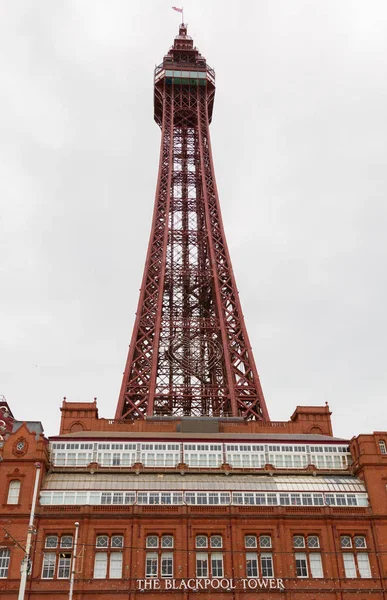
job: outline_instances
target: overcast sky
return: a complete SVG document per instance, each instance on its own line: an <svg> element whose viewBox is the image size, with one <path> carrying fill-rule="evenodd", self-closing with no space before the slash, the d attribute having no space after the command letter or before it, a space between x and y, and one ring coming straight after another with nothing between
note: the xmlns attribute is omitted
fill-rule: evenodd
<svg viewBox="0 0 387 600"><path fill-rule="evenodd" d="M217 83L212 134L215 166L227 237L247 324L271 419L287 421L297 405L331 405L335 435L346 437L387 428L387 277L387 168L387 3L383 0L184 0L185 18L196 45L216 71ZM150 226L157 173L160 133L153 119L153 71L174 40L180 16L171 9L172 0L71 0L3 1L0 6L0 253L0 388L18 419L42 420L47 435L57 434L62 396L72 401L91 401L97 396L100 417L114 417L138 296Z"/></svg>

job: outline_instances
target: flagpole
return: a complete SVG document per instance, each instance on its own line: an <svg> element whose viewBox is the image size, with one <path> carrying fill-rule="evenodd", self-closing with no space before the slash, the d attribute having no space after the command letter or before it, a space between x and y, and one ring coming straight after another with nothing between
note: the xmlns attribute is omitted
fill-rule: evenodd
<svg viewBox="0 0 387 600"><path fill-rule="evenodd" d="M182 24L184 24L184 9L182 6Z"/></svg>

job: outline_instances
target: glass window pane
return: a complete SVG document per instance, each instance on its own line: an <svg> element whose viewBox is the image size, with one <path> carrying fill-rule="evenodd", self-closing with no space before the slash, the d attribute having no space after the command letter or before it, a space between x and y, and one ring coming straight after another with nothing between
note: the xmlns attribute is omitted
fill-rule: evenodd
<svg viewBox="0 0 387 600"><path fill-rule="evenodd" d="M123 548L124 544L124 539L122 535L113 535L111 539L111 547L114 548Z"/></svg>
<svg viewBox="0 0 387 600"><path fill-rule="evenodd" d="M44 553L43 557L42 576L40 576L44 579L52 579L54 576L56 560L56 554L54 553Z"/></svg>
<svg viewBox="0 0 387 600"><path fill-rule="evenodd" d="M308 570L307 565L306 554L304 553L296 553L295 555L296 567L296 573L297 577L303 578L308 577Z"/></svg>
<svg viewBox="0 0 387 600"><path fill-rule="evenodd" d="M107 552L98 552L95 554L94 567L94 578L99 579L104 579L106 578L107 570Z"/></svg>
<svg viewBox="0 0 387 600"><path fill-rule="evenodd" d="M341 536L340 540L341 542L341 547L344 548L348 548L352 547L352 541L350 536Z"/></svg>
<svg viewBox="0 0 387 600"><path fill-rule="evenodd" d="M149 548L157 548L159 544L158 536L147 536L146 541L146 547Z"/></svg>
<svg viewBox="0 0 387 600"><path fill-rule="evenodd" d="M272 554L270 553L261 553L261 573L263 578L274 578L273 561Z"/></svg>
<svg viewBox="0 0 387 600"><path fill-rule="evenodd" d="M73 544L73 536L69 535L64 535L66 536L62 536L60 542L60 547L63 548L72 548Z"/></svg>
<svg viewBox="0 0 387 600"><path fill-rule="evenodd" d="M211 548L221 548L222 546L222 536L218 535L212 535L210 538L210 544Z"/></svg>
<svg viewBox="0 0 387 600"><path fill-rule="evenodd" d="M246 552L246 574L248 578L257 578L258 576L258 557L257 553L250 552Z"/></svg>
<svg viewBox="0 0 387 600"><path fill-rule="evenodd" d="M153 552L149 553L149 551L146 555L146 576L147 578L152 577L157 577L158 573L158 555Z"/></svg>
<svg viewBox="0 0 387 600"><path fill-rule="evenodd" d="M173 546L173 536L171 535L163 535L161 539L161 547L164 548L172 548Z"/></svg>
<svg viewBox="0 0 387 600"><path fill-rule="evenodd" d="M257 537L254 535L246 535L245 538L245 547L248 548L256 548L257 546Z"/></svg>
<svg viewBox="0 0 387 600"><path fill-rule="evenodd" d="M261 548L271 548L272 544L271 540L271 536L265 535L261 535L259 538L259 544Z"/></svg>
<svg viewBox="0 0 387 600"><path fill-rule="evenodd" d="M354 544L356 548L366 548L366 538L363 536L355 536L354 539Z"/></svg>
<svg viewBox="0 0 387 600"><path fill-rule="evenodd" d="M353 578L357 577L355 564L354 557L353 553L344 553L343 556L345 575L348 578Z"/></svg>
<svg viewBox="0 0 387 600"><path fill-rule="evenodd" d="M361 552L357 554L358 567L361 579L362 578L369 578L372 576L370 567L369 558L367 553L366 553Z"/></svg>
<svg viewBox="0 0 387 600"><path fill-rule="evenodd" d="M10 558L10 551L9 549L1 548L0 551L0 578L7 578Z"/></svg>
<svg viewBox="0 0 387 600"><path fill-rule="evenodd" d="M161 577L165 578L172 577L173 577L173 554L171 553L162 553L161 558Z"/></svg>
<svg viewBox="0 0 387 600"><path fill-rule="evenodd" d="M123 557L122 552L111 552L110 556L109 575L110 578L121 578L122 576L122 567Z"/></svg>
<svg viewBox="0 0 387 600"><path fill-rule="evenodd" d="M208 555L205 553L196 553L196 577L199 578L207 578L208 576Z"/></svg>
<svg viewBox="0 0 387 600"><path fill-rule="evenodd" d="M208 541L207 536L199 535L197 535L196 538L196 547L199 548L207 548L208 544Z"/></svg>
<svg viewBox="0 0 387 600"><path fill-rule="evenodd" d="M19 496L21 483L19 480L14 480L9 483L8 491L7 504L18 504L19 500Z"/></svg>
<svg viewBox="0 0 387 600"><path fill-rule="evenodd" d="M212 553L211 556L211 573L213 578L223 578L223 555L220 553Z"/></svg>
<svg viewBox="0 0 387 600"><path fill-rule="evenodd" d="M104 535L99 535L101 536L97 536L96 541L96 547L101 548L107 548L108 546L108 536Z"/></svg>
<svg viewBox="0 0 387 600"><path fill-rule="evenodd" d="M319 543L319 537L317 536L312 535L307 537L307 544L309 548L319 548L320 544Z"/></svg>
<svg viewBox="0 0 387 600"><path fill-rule="evenodd" d="M322 578L323 576L322 562L321 558L321 554L313 552L309 554L310 566L311 572L311 576L314 578Z"/></svg>
<svg viewBox="0 0 387 600"><path fill-rule="evenodd" d="M71 554L61 554L63 553L59 554L58 573L58 579L65 579L70 577L71 558Z"/></svg>
<svg viewBox="0 0 387 600"><path fill-rule="evenodd" d="M57 548L58 544L58 536L54 535L49 535L51 536L47 536L45 540L45 548Z"/></svg>
<svg viewBox="0 0 387 600"><path fill-rule="evenodd" d="M294 535L293 538L293 544L295 548L301 548L305 547L305 540L304 536L296 535Z"/></svg>

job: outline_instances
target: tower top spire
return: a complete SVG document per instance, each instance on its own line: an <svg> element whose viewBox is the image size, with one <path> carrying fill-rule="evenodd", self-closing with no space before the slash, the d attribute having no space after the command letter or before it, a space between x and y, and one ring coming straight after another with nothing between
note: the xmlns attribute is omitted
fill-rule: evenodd
<svg viewBox="0 0 387 600"><path fill-rule="evenodd" d="M187 35L187 24L185 23L181 23L179 26L179 36L178 34L177 38L185 38L192 39L191 37Z"/></svg>

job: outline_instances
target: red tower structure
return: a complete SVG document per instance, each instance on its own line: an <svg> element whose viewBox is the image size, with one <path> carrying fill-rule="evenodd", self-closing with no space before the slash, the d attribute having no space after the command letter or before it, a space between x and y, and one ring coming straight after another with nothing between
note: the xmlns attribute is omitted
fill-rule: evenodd
<svg viewBox="0 0 387 600"><path fill-rule="evenodd" d="M181 24L174 44L155 71L154 92L154 117L162 132L159 169L153 221L135 324L122 383L116 414L117 419L143 419L158 415L177 417L187 416L240 417L249 420L269 421L269 417L245 326L223 227L213 164L209 128L212 117L215 91L215 73L194 45L185 24Z"/></svg>

